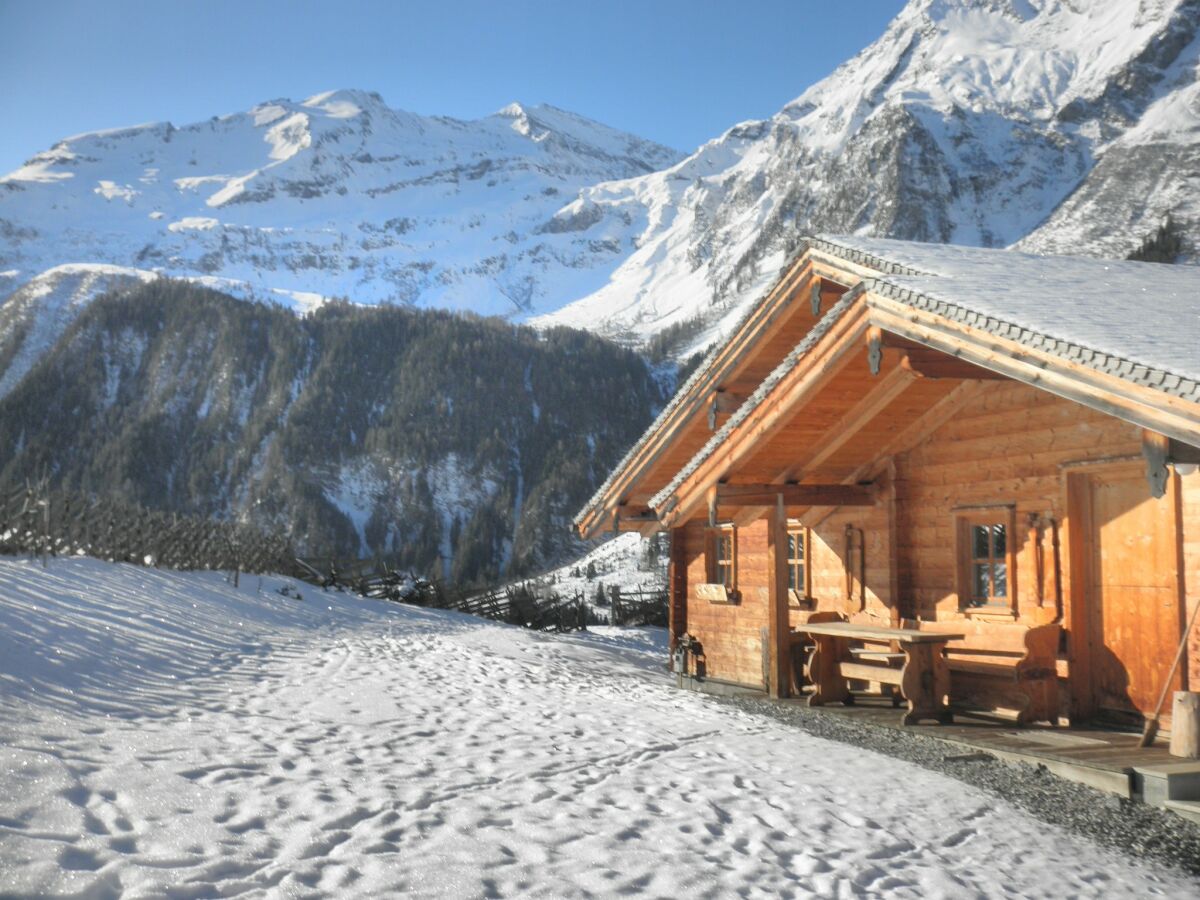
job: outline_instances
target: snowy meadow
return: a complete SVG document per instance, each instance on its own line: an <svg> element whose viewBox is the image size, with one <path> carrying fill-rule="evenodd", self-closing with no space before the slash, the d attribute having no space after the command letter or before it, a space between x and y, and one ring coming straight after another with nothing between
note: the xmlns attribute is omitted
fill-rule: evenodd
<svg viewBox="0 0 1200 900"><path fill-rule="evenodd" d="M663 634L649 630L610 630L555 638L464 616L328 593L282 578L244 576L236 589L220 573L174 573L81 559L38 564L0 560L0 896L144 897L405 895L418 897L579 896L860 896L933 897L1196 896L1196 882L1141 865L1045 825L974 788L903 762L821 739L673 688L663 668Z"/></svg>

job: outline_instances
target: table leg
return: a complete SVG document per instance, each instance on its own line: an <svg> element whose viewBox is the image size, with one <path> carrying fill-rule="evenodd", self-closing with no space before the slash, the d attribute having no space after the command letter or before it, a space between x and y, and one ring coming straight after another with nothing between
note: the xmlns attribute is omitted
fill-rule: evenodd
<svg viewBox="0 0 1200 900"><path fill-rule="evenodd" d="M905 644L906 661L902 673L902 690L909 709L902 719L905 725L915 724L926 719L933 719L944 724L952 722L952 714L945 701L949 686L949 678L941 644Z"/></svg>
<svg viewBox="0 0 1200 900"><path fill-rule="evenodd" d="M814 688L808 699L808 705L814 707L833 702L851 703L853 699L849 692L846 679L841 675L839 664L843 658L848 642L833 635L812 635L815 644L807 664L807 675Z"/></svg>

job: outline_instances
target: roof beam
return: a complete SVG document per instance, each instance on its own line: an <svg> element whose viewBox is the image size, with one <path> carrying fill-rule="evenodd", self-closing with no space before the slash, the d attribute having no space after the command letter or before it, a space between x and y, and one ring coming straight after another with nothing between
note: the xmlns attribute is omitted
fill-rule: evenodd
<svg viewBox="0 0 1200 900"><path fill-rule="evenodd" d="M708 420L709 429L714 431L724 422L720 421L726 419L735 412L749 396L750 390L743 391L727 390L723 388L719 388L712 393L709 407Z"/></svg>
<svg viewBox="0 0 1200 900"><path fill-rule="evenodd" d="M858 434L868 424L904 393L919 377L899 366L887 373L872 390L825 431L829 439L807 459L785 471L775 480L782 481L801 480L803 473L811 471L831 458Z"/></svg>
<svg viewBox="0 0 1200 900"><path fill-rule="evenodd" d="M726 508L775 506L781 499L784 507L835 506L871 506L875 503L874 490L868 485L812 484L718 484L716 488L716 506Z"/></svg>
<svg viewBox="0 0 1200 900"><path fill-rule="evenodd" d="M1189 444L1200 447L1200 417L1196 415L1197 405L1154 389L1133 384L1120 378L1022 344L948 320L941 316L868 292L866 296L872 324L976 364L1005 374L1016 380Z"/></svg>
<svg viewBox="0 0 1200 900"><path fill-rule="evenodd" d="M867 329L866 339L868 363L872 375L878 375L884 366L885 350L898 350L899 365L919 377L970 380L1010 380L1008 375L962 360L955 354L931 348L876 326Z"/></svg>
<svg viewBox="0 0 1200 900"><path fill-rule="evenodd" d="M965 361L945 353L927 348L907 350L901 360L900 365L920 377L935 379L983 380L1012 380L1009 376Z"/></svg>

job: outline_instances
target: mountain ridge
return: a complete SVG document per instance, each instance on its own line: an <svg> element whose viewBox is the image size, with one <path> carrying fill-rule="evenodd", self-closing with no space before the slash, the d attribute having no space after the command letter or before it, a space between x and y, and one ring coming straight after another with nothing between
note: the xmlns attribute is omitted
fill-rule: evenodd
<svg viewBox="0 0 1200 900"><path fill-rule="evenodd" d="M524 315L561 281L585 285L588 268L604 265L613 250L602 243L582 256L551 231L536 231L581 185L648 172L679 157L680 153L555 107L514 104L473 122L391 109L372 91L343 90L320 93L301 101L271 100L247 110L180 127L167 122L83 134L59 142L0 180L0 269L12 283L64 262L93 262L156 269L175 276L221 279L223 287L288 303L296 294L465 309L485 314Z"/></svg>
<svg viewBox="0 0 1200 900"><path fill-rule="evenodd" d="M615 220L645 219L650 225L634 238L637 248L600 290L534 322L582 325L636 342L698 317L710 326L698 332L697 345L716 339L766 287L804 234L839 233L1116 257L1127 256L1170 215L1188 238L1185 258L1192 261L1200 232L1199 196L1189 175L1200 135L1196 80L1200 57L1200 5L1193 0L1101 0L1087 5L1050 0L912 0L879 39L769 118L739 123L663 172L585 189L575 203L590 210L598 230Z"/></svg>
<svg viewBox="0 0 1200 900"><path fill-rule="evenodd" d="M158 123L67 138L0 181L0 291L13 290L53 264L90 261L151 270L307 310L331 297L473 311L524 321L588 328L627 343L644 344L665 330L699 322L679 356L717 338L764 289L804 233L840 233L1121 257L1136 249L1169 215L1184 236L1184 259L1194 260L1200 231L1200 196L1190 175L1200 163L1200 2L1196 0L910 0L878 39L768 118L737 123L687 156L553 106L516 103L472 121L392 110L376 92L354 89L322 92L300 101L278 99L187 126ZM182 148L165 171L154 156L167 144ZM125 141L148 143L133 160Z"/></svg>

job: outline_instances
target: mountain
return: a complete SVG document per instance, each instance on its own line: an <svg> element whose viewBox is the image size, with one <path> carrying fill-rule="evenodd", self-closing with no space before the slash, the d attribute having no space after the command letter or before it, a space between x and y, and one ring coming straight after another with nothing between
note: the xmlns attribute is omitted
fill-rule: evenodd
<svg viewBox="0 0 1200 900"><path fill-rule="evenodd" d="M62 263L96 263L150 269L305 308L328 297L343 296L365 303L393 303L519 316L553 308L596 287L627 251L615 236L593 234L582 244L572 239L572 224L553 215L584 186L649 173L680 159L675 151L553 107L512 105L478 121L422 116L389 108L377 93L338 90L295 102L277 99L240 113L182 127L164 123L86 134L64 140L0 180L0 293Z"/></svg>
<svg viewBox="0 0 1200 900"><path fill-rule="evenodd" d="M391 110L376 93L337 91L177 128L162 124L70 137L0 180L0 479L49 471L68 486L122 495L148 505L289 528L313 550L394 554L415 567L463 580L529 573L575 549L564 522L663 402L665 381L642 357L557 326L573 326L681 359L720 335L770 283L805 233L845 233L1113 257L1151 250L1153 258L1194 263L1200 253L1200 0L910 0L879 39L767 120L740 123L687 156L553 107L513 106L472 122ZM429 309L499 315L534 330Z"/></svg>
<svg viewBox="0 0 1200 900"><path fill-rule="evenodd" d="M302 552L348 556L387 556L397 564L460 584L535 573L583 549L569 527L570 517L651 420L674 386L638 354L586 333L563 328L539 332L502 321L450 313L332 302L301 318L276 305L242 300L185 282L158 277L144 284L111 291L93 300L0 402L0 483L47 474L67 490L113 496L161 510L242 521L291 534Z"/></svg>
<svg viewBox="0 0 1200 900"><path fill-rule="evenodd" d="M687 156L553 107L513 105L477 121L421 116L389 108L377 94L350 90L264 103L246 112L183 127L159 124L69 138L0 180L0 296L60 264L104 264L191 278L242 296L269 297L305 310L331 297L499 314L541 325L568 324L638 344L664 332L694 346L713 340L767 286L804 233L846 233L1119 257L1134 250L1170 216L1184 238L1184 260L1195 259L1198 231L1200 0L910 0L879 39L768 119L740 123Z"/></svg>
<svg viewBox="0 0 1200 900"><path fill-rule="evenodd" d="M639 341L673 326L702 344L712 338L772 281L801 236L813 233L846 233L1123 258L1154 233L1168 215L1183 234L1187 261L1195 260L1200 241L1200 3L1195 0L911 0L879 39L769 119L739 124L665 171L588 188L556 215L562 222L593 222L577 234L580 243L621 228L627 222L646 223L632 239L634 249L601 289L535 322L572 324Z"/></svg>

